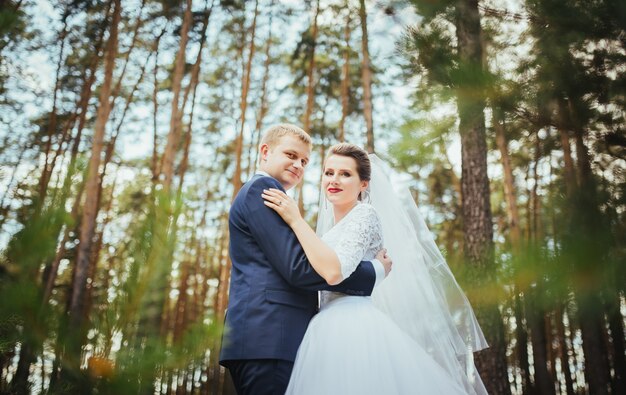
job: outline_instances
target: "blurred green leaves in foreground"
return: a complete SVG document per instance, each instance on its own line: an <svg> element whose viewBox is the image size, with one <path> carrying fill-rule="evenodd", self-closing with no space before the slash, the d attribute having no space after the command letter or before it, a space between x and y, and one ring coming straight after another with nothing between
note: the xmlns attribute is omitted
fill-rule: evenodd
<svg viewBox="0 0 626 395"><path fill-rule="evenodd" d="M64 228L77 229L65 209L65 202L60 199L43 208L34 203L27 214L22 229L14 234L1 256L0 275L0 351L2 369L8 369L11 384L7 393L25 393L48 389L48 393L154 393L155 387L188 376L200 381L202 375L207 376L207 367L215 361L222 329L221 322L216 322L211 305L206 305L207 295L195 295L197 288L193 289L181 284L181 270L171 268L175 257L177 227L173 225L181 210L180 197L171 199L164 192L156 191L142 220L129 225L130 239L119 252L119 260L105 261L97 259L99 254L92 255L82 311L68 311L74 277L72 268L76 245L70 246L60 261L61 269L53 291L46 293L45 288ZM42 374L25 374L22 369L30 369L30 364L38 361ZM80 314L79 327L69 324L69 314ZM180 292L188 299L194 298L201 303L181 305Z"/></svg>

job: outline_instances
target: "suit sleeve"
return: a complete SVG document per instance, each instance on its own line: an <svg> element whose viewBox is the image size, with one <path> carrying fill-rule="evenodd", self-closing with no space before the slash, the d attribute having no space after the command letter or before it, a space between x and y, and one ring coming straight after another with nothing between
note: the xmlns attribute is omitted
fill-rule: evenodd
<svg viewBox="0 0 626 395"><path fill-rule="evenodd" d="M255 180L248 190L245 199L245 210L250 231L269 261L287 282L296 287L312 290L329 290L351 295L371 295L376 279L376 273L371 262L367 261L361 261L351 276L336 286L329 286L323 278L316 273L310 264L295 234L276 212L266 206L261 196L263 189L274 188L284 190L278 182L270 177L261 177Z"/></svg>

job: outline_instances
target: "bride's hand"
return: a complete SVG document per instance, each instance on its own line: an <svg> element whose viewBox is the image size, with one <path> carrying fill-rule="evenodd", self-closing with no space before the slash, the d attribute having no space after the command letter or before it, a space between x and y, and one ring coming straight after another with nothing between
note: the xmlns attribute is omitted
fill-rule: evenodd
<svg viewBox="0 0 626 395"><path fill-rule="evenodd" d="M264 190L262 196L265 201L264 204L278 213L283 219L290 226L302 217L301 216L297 204L293 199L283 192L277 189L271 188Z"/></svg>

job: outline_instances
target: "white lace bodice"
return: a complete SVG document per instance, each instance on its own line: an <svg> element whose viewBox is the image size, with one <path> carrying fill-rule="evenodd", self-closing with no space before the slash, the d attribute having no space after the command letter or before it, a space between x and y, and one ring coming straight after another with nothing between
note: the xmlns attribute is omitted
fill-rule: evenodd
<svg viewBox="0 0 626 395"><path fill-rule="evenodd" d="M326 233L322 236L322 240L328 245L337 253L341 266L341 270L343 278L347 278L354 272L361 261L374 259L376 255L381 249L383 245L382 228L380 220L375 210L370 204L361 203L356 206L340 221L336 224ZM327 291L321 291L321 306L338 297L345 296L344 294Z"/></svg>

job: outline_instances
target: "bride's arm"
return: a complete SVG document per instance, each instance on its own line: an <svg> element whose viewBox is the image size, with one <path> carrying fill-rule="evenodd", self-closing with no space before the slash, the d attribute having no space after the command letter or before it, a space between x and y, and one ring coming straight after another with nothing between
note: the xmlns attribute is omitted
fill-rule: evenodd
<svg viewBox="0 0 626 395"><path fill-rule="evenodd" d="M318 274L325 279L329 285L335 285L340 283L343 279L340 260L336 252L320 239L309 225L302 217L295 201L283 192L276 189L265 190L262 196L265 200L264 204L277 212L292 229L296 235L311 265Z"/></svg>

